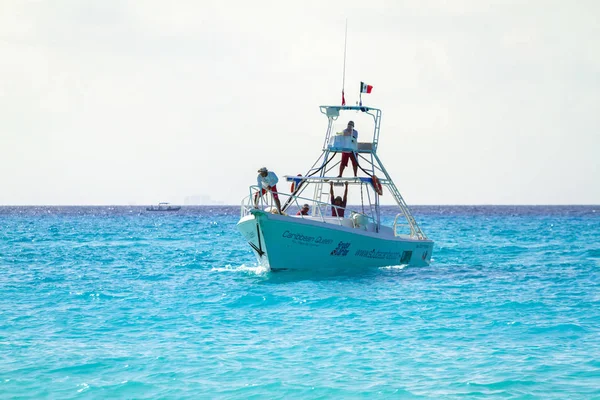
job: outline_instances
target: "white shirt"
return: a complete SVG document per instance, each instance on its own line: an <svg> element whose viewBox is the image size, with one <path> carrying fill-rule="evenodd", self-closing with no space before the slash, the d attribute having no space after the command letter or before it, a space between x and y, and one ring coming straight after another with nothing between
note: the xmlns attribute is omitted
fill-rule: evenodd
<svg viewBox="0 0 600 400"><path fill-rule="evenodd" d="M266 189L270 186L274 186L278 183L278 178L274 172L270 171L269 171L267 177L263 177L260 173L257 177L257 183L259 187Z"/></svg>
<svg viewBox="0 0 600 400"><path fill-rule="evenodd" d="M350 135L357 139L358 135L358 131L354 129L352 129L352 132L347 128L343 131L344 135Z"/></svg>

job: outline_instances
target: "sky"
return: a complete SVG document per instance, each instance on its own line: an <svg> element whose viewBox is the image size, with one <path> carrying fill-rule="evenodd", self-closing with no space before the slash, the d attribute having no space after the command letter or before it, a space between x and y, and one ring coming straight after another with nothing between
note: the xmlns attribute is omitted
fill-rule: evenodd
<svg viewBox="0 0 600 400"><path fill-rule="evenodd" d="M257 169L264 165L281 176L305 173L321 153L327 120L319 111L319 105L340 104L344 61L344 29L348 20L345 84L346 102L356 104L360 80L374 86L372 94L362 96L364 104L383 110L378 154L408 204L600 204L600 2L451 0L379 1L160 1L0 0L0 205L141 205L161 202L184 203L191 195L211 203L238 204L256 181ZM357 126L361 138L369 137L369 128ZM383 204L392 204L391 196L382 196Z"/></svg>

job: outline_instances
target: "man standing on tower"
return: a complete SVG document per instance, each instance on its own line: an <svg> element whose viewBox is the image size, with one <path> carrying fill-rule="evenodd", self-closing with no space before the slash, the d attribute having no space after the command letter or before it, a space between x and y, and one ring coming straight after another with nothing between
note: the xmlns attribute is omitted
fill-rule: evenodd
<svg viewBox="0 0 600 400"><path fill-rule="evenodd" d="M342 152L342 157L340 165L338 177L342 177L343 172L348 163L349 158L352 162L354 174L355 178L357 176L358 164L355 153L353 152ZM349 120L347 127L343 132L343 136L352 136L356 141L358 136L358 131L354 129L354 122Z"/></svg>

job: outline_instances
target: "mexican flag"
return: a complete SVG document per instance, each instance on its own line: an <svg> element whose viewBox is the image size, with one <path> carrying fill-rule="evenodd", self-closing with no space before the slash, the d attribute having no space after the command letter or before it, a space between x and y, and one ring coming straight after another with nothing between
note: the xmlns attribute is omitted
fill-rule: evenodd
<svg viewBox="0 0 600 400"><path fill-rule="evenodd" d="M363 82L361 82L360 93L371 93L373 86L366 84Z"/></svg>

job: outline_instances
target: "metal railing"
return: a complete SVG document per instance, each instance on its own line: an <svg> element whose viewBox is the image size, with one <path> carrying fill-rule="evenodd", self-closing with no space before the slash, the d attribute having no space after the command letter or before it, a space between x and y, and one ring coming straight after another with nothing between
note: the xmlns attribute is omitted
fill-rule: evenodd
<svg viewBox="0 0 600 400"><path fill-rule="evenodd" d="M344 216L348 210L352 215L357 214L362 215L369 222L375 224L375 220L371 216L351 210L345 207L334 206L330 203L307 198L287 193L278 192L278 197L285 196L292 200L288 203L296 205L301 210L301 203L305 203L312 204L312 208L311 215L293 215L293 217L299 217L303 218L310 217L319 221L329 223L333 219L337 225L344 226L342 220L351 220L355 228L355 218L347 218L336 215L326 216L322 209L326 210L330 207L334 207L344 210ZM262 189L258 186L254 185L249 187L249 195L243 198L241 204L240 219L251 214L251 210L259 209L264 210L276 210L272 194L269 190L264 195L260 196ZM255 205L255 196L260 195L257 201Z"/></svg>
<svg viewBox="0 0 600 400"><path fill-rule="evenodd" d="M408 224L407 216L402 213L398 213L400 214L397 214L394 220L393 228L394 236L398 236L402 235L402 233L398 233L398 227L409 228L411 237L416 237L418 236L413 226L409 222ZM407 223L398 223L398 218L402 218Z"/></svg>

